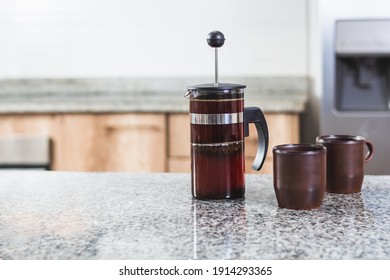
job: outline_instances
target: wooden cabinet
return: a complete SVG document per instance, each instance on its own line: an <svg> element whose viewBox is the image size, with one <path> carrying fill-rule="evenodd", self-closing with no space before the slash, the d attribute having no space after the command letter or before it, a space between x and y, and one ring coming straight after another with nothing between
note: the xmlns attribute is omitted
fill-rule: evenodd
<svg viewBox="0 0 390 280"><path fill-rule="evenodd" d="M190 127L188 113L171 114L161 113L124 113L122 114L65 114L19 115L0 115L0 137L11 135L39 135L49 137L52 141L52 166L53 170L74 171L114 171L137 172L190 172ZM278 144L299 142L299 114L270 113L265 115L269 127L270 141L266 161L260 173L272 173L272 147ZM257 147L257 139L255 126L250 124L250 135L245 141L246 169L248 173L254 173L251 167Z"/></svg>
<svg viewBox="0 0 390 280"><path fill-rule="evenodd" d="M52 166L53 170L76 171L121 171L144 172L166 172L166 116L162 114L59 114L57 115L22 115L0 116L0 136L13 135L45 135L51 138L53 144L52 155Z"/></svg>
<svg viewBox="0 0 390 280"><path fill-rule="evenodd" d="M189 118L188 114L170 114L168 118L168 135L169 140L168 151L168 170L171 172L190 172L190 131ZM272 147L279 144L288 143L299 143L299 114L269 113L265 115L269 130L269 147L266 160L260 173L272 173ZM250 135L245 140L245 146L246 168L247 173L259 173L251 168L257 148L257 135L255 126L250 123Z"/></svg>
<svg viewBox="0 0 390 280"><path fill-rule="evenodd" d="M122 171L145 172L164 172L166 168L166 154L165 119L164 115L152 114L101 114L97 115L69 115L63 116L60 120L59 126L62 128L57 142L59 149L57 149L57 169L62 170L103 171Z"/></svg>

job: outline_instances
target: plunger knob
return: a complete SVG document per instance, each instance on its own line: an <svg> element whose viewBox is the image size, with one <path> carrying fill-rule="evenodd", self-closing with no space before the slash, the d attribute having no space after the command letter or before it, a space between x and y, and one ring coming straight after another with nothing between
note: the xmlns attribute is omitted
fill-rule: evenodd
<svg viewBox="0 0 390 280"><path fill-rule="evenodd" d="M209 46L214 48L218 48L223 46L225 41L225 38L223 33L219 31L213 31L208 34L206 39Z"/></svg>

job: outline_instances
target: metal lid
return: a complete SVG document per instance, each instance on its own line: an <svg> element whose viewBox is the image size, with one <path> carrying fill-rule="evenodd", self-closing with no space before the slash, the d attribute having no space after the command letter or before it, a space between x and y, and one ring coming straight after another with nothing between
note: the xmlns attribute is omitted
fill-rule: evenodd
<svg viewBox="0 0 390 280"><path fill-rule="evenodd" d="M195 99L235 99L244 97L244 89L247 85L228 83L218 83L217 85L213 83L208 83L210 84L205 84L195 85L187 87L187 90L185 94L185 97L192 100Z"/></svg>
<svg viewBox="0 0 390 280"><path fill-rule="evenodd" d="M202 84L190 86L187 87L188 90L201 90L214 91L229 90L242 89L246 88L246 85L230 83L219 83L217 84L213 83L209 83L207 84Z"/></svg>

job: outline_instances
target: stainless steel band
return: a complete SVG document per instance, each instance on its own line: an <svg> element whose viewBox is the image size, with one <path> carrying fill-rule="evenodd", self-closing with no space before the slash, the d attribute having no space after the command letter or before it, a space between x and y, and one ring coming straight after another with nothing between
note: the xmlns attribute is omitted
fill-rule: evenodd
<svg viewBox="0 0 390 280"><path fill-rule="evenodd" d="M191 146L194 147L227 147L233 145L239 145L244 144L244 140L240 140L242 141L223 142L217 143L191 143Z"/></svg>
<svg viewBox="0 0 390 280"><path fill-rule="evenodd" d="M243 112L238 112L240 113L233 113L211 114L202 114L190 113L191 123L191 124L210 125L218 125L231 124L242 123L243 121Z"/></svg>

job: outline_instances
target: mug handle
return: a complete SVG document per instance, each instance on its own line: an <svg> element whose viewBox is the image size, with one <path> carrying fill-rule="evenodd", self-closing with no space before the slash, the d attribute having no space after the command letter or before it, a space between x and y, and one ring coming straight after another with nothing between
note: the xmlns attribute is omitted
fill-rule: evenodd
<svg viewBox="0 0 390 280"><path fill-rule="evenodd" d="M259 171L263 165L265 160L268 148L269 139L268 128L263 112L257 107L248 107L244 109L244 135L245 137L249 136L249 123L254 123L257 131L258 141L258 147L255 159L252 165L252 169Z"/></svg>
<svg viewBox="0 0 390 280"><path fill-rule="evenodd" d="M369 140L365 140L365 144L367 148L367 150L368 150L366 155L365 156L365 161L367 162L371 160L373 156L374 150L374 148L372 142Z"/></svg>

